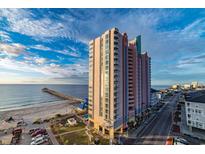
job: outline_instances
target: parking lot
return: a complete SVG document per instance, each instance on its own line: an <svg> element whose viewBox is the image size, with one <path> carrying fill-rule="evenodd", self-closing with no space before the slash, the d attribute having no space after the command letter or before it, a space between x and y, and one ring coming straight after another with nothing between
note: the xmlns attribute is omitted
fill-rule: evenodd
<svg viewBox="0 0 205 154"><path fill-rule="evenodd" d="M20 145L32 145L30 144L37 145L48 145L52 144L52 143L45 127L45 124L37 124L27 123L25 122L23 123L13 130L12 135L13 133L13 139L11 144ZM32 129L32 133L31 131Z"/></svg>

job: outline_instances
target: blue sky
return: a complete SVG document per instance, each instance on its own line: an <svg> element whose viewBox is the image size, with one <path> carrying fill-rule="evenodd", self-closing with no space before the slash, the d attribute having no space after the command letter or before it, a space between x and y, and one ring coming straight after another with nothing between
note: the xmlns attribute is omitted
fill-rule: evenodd
<svg viewBox="0 0 205 154"><path fill-rule="evenodd" d="M205 69L205 9L0 9L0 83L43 83L66 84L87 84L88 78L88 41L98 36L109 28L116 27L122 32L127 32L130 40L137 35L142 35L142 50L147 51L152 58L152 84L157 85L166 85L178 83L185 83L193 81L198 81L204 83Z"/></svg>

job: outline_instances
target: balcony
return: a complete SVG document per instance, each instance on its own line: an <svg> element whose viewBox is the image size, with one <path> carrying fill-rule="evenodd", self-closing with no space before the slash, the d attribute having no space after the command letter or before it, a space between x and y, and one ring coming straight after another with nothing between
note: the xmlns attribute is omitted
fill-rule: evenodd
<svg viewBox="0 0 205 154"><path fill-rule="evenodd" d="M118 38L119 40L118 35L114 35L114 40L118 40Z"/></svg>
<svg viewBox="0 0 205 154"><path fill-rule="evenodd" d="M116 29L114 32L115 35L119 33Z"/></svg>

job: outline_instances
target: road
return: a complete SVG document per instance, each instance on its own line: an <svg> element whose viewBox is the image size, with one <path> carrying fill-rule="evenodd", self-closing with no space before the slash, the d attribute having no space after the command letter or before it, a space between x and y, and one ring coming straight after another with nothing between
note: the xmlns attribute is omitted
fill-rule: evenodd
<svg viewBox="0 0 205 154"><path fill-rule="evenodd" d="M179 97L179 94L178 94L176 95L175 95L168 100L164 106L159 112L155 118L147 125L141 133L136 136L135 144L156 145L161 145L165 144L167 137L169 134L171 128L172 120L172 113L176 105L176 103Z"/></svg>

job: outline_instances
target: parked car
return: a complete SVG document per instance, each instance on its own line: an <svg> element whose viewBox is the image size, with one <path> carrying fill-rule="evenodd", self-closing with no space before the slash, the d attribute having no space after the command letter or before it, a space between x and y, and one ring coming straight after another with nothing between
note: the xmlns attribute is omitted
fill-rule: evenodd
<svg viewBox="0 0 205 154"><path fill-rule="evenodd" d="M17 127L26 126L28 124L22 120L23 121L20 121L17 123Z"/></svg>
<svg viewBox="0 0 205 154"><path fill-rule="evenodd" d="M48 135L44 135L40 134L32 138L32 141L38 140L37 139L42 137L47 138L48 138Z"/></svg>
<svg viewBox="0 0 205 154"><path fill-rule="evenodd" d="M22 129L20 128L14 128L12 131L13 136L11 142L11 144L18 144L22 133Z"/></svg>
<svg viewBox="0 0 205 154"><path fill-rule="evenodd" d="M15 145L19 143L20 138L18 137L13 136L11 142L12 145Z"/></svg>
<svg viewBox="0 0 205 154"><path fill-rule="evenodd" d="M174 144L177 145L189 145L189 142L187 140L180 137L175 137L174 140Z"/></svg>
<svg viewBox="0 0 205 154"><path fill-rule="evenodd" d="M147 121L145 121L144 124L147 125L150 123Z"/></svg>
<svg viewBox="0 0 205 154"><path fill-rule="evenodd" d="M18 134L21 134L22 133L22 129L20 128L14 128L12 132L12 133L14 136Z"/></svg>
<svg viewBox="0 0 205 154"><path fill-rule="evenodd" d="M48 140L48 139L44 137L40 137L38 138L32 142L31 141L31 145L38 145L42 144L49 141Z"/></svg>
<svg viewBox="0 0 205 154"><path fill-rule="evenodd" d="M180 127L178 125L174 124L172 126L172 131L176 133L180 133Z"/></svg>
<svg viewBox="0 0 205 154"><path fill-rule="evenodd" d="M29 132L30 135L36 131L40 130L42 128L33 128L35 129L30 129Z"/></svg>
<svg viewBox="0 0 205 154"><path fill-rule="evenodd" d="M45 135L47 135L47 133L45 129L42 129L38 130L31 134L31 137L34 137L40 134Z"/></svg>
<svg viewBox="0 0 205 154"><path fill-rule="evenodd" d="M45 135L39 134L38 135L32 138L31 141L34 141L39 138Z"/></svg>

